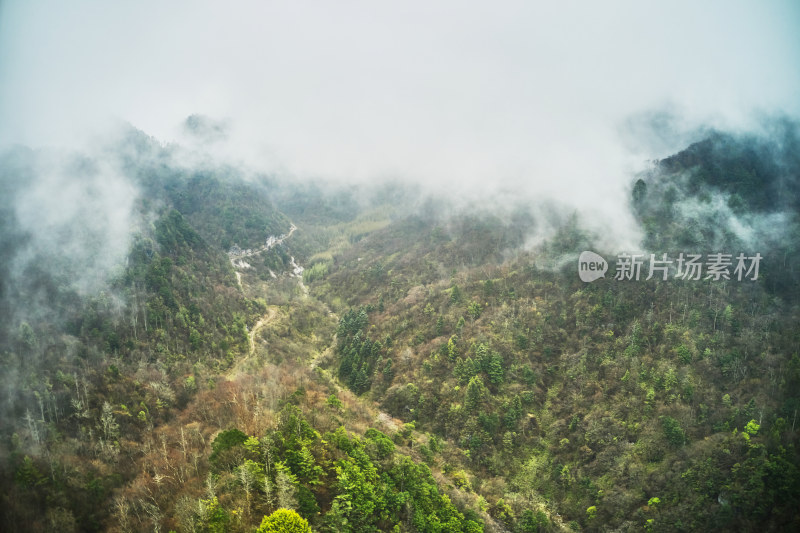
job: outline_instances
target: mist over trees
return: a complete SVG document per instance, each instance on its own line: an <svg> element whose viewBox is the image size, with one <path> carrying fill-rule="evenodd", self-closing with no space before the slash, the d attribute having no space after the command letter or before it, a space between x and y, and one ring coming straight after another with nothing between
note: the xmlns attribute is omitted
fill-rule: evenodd
<svg viewBox="0 0 800 533"><path fill-rule="evenodd" d="M597 245L604 238L582 213L544 202L472 203L449 196L423 195L397 184L367 187L295 181L197 157L183 146L163 144L130 126L94 153L67 155L16 147L0 156L0 240L5 252L0 258L0 444L1 526L4 531L416 531L792 530L799 524L800 478L797 444L800 373L798 325L798 125L781 119L758 134L714 132L630 179L630 211L645 236L640 248L648 253L761 253L764 259L757 281L660 279L615 281L613 251ZM574 269L583 249L605 253L611 264L607 277L583 284ZM224 125L196 117L186 123L209 143L224 135Z"/></svg>

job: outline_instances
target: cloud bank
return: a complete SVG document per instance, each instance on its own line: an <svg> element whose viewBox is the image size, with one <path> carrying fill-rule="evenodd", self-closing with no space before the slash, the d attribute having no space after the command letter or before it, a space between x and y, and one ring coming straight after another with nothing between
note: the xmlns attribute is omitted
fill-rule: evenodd
<svg viewBox="0 0 800 533"><path fill-rule="evenodd" d="M80 2L4 2L0 12L0 144L21 143L34 146L89 144L110 118L122 119L166 142L185 138L184 119L197 112L225 123L226 140L212 147L229 157L268 172L336 181L365 182L393 179L420 184L431 190L472 197L550 198L608 226L624 242L636 239L625 205L631 176L648 159L662 157L682 147L700 127L747 129L762 112L800 115L800 7L794 2L671 2L656 6L632 2L550 4L513 1L490 5L484 2L235 2L231 5L208 1Z"/></svg>

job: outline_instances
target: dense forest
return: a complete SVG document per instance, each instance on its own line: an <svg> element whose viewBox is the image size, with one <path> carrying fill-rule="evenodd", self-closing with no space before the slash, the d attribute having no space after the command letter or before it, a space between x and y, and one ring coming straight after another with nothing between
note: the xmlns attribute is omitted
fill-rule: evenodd
<svg viewBox="0 0 800 533"><path fill-rule="evenodd" d="M130 127L96 154L57 155L18 147L0 155L0 373L0 529L7 531L172 531L491 532L606 531L794 531L800 529L800 327L800 126L777 120L767 133L749 135L715 132L631 178L629 208L642 230L641 250L606 250L578 212L544 224L547 214L523 205L449 210L447 197L426 197L398 184L354 187L293 181L201 161ZM92 181L111 169L135 195L121 240L100 213L78 210L46 227L49 237L42 239L26 213L39 175L56 172ZM728 275L682 279L672 270L648 279L616 279L625 252L676 259L681 254L730 254ZM587 284L577 276L578 255L592 249L610 261L607 276ZM760 270L740 280L733 273L737 255L760 256ZM105 257L115 259L113 267L95 271L87 267Z"/></svg>

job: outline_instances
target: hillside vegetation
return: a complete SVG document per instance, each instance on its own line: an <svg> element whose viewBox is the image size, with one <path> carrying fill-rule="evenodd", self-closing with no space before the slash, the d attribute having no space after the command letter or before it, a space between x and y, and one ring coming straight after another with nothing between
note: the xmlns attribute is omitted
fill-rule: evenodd
<svg viewBox="0 0 800 533"><path fill-rule="evenodd" d="M3 390L0 439L0 527L5 531L284 531L534 532L555 531L790 531L800 528L800 483L797 415L800 407L799 250L797 126L782 123L770 139L716 134L657 164L631 182L631 206L644 232L646 254L762 254L759 279L667 279L614 280L618 250L597 250L579 215L565 216L538 246L529 246L539 214L514 206L501 213L478 208L452 214L443 199L420 200L401 187L377 187L368 191L283 182L277 178L246 176L227 166L191 168L178 163L177 152L132 129L110 149L118 166L140 193L134 207L136 226L124 261L94 293L74 285L70 263L59 270L57 250L31 249L32 236L14 208L43 155L21 149L2 156L1 238L7 252L0 260L0 365ZM607 277L586 284L577 277L577 256L592 249L610 261ZM228 253L234 245L252 252L237 264ZM281 244L261 249L267 238L288 234Z"/></svg>

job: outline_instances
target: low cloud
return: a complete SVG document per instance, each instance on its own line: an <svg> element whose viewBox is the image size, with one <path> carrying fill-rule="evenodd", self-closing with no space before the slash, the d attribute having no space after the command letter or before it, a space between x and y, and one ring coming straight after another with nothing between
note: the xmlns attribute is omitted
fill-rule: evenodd
<svg viewBox="0 0 800 533"><path fill-rule="evenodd" d="M549 203L580 214L615 248L629 248L639 237L627 208L631 177L652 159L664 157L710 127L746 130L763 111L800 115L800 44L797 40L800 10L793 2L767 4L678 2L660 7L625 1L564 6L511 2L501 6L470 2L376 4L364 1L289 3L242 2L232 6L196 1L113 3L83 0L66 4L3 3L0 23L0 143L85 147L110 117L126 121L165 142L183 141L202 154L291 179L313 179L339 183L399 181L451 197L454 202ZM116 199L100 187L97 198Z"/></svg>

